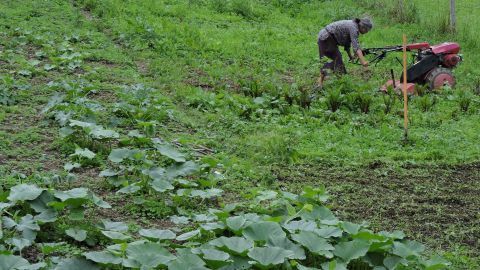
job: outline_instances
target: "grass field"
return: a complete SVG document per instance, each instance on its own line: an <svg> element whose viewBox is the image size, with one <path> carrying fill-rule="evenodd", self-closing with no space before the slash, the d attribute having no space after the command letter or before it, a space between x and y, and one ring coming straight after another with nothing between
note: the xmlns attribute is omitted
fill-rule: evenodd
<svg viewBox="0 0 480 270"><path fill-rule="evenodd" d="M191 263L215 269L239 269L245 258L255 261L255 268L302 269L298 264L325 269L387 269L447 269L436 254L450 261L449 269L479 269L480 243L480 162L480 98L479 39L476 34L480 4L473 1L457 0L458 28L456 34L448 30L448 0L409 1L402 9L400 0L319 1L277 0L272 1L228 0L123 1L119 0L35 1L1 1L0 6L0 177L0 209L4 231L0 233L1 269L21 269L21 256L42 269L75 269L72 265L110 269L167 267L171 269L193 269ZM413 42L427 41L433 44L451 40L462 44L463 63L455 70L458 86L413 96L409 99L410 141L403 142L402 98L378 93L377 88L390 76L389 69L401 70L393 55L367 72L355 65L346 65L350 75L329 81L323 90L315 89L320 67L315 37L320 29L331 21L370 15L376 24L373 31L360 38L365 48L400 44L402 32ZM341 236L328 239L333 249L318 250L305 242L310 231L290 232L286 221L310 221L310 206L322 213L315 222L341 230ZM288 248L271 243L254 230L259 221L243 213L256 213L275 230L280 223L288 234L287 242L308 248L306 259L287 254ZM222 248L222 255L210 245L187 249L221 236L242 236L256 243L247 255ZM408 239L425 243L425 252L412 242L405 242L395 233L385 235L368 231L364 220L374 232L403 230ZM153 231L137 232L142 228L170 229L177 239L152 237ZM155 252L164 254L161 264L149 264L153 258L139 258L137 254ZM260 256L265 251L282 259L281 264ZM202 227L213 220L227 231ZM218 264L219 258L232 258L231 268ZM333 112L328 103L337 99L340 108ZM294 199L279 191L303 194ZM323 185L330 194L329 201L324 200ZM123 223L98 223L103 218ZM85 251L89 260L99 263L96 267L85 261ZM132 241L141 240L155 241L135 245ZM239 202L237 209L224 210ZM386 258L377 264L379 253ZM360 254L347 256L354 249ZM242 220L244 225L231 225ZM313 192L307 186L318 187Z"/></svg>

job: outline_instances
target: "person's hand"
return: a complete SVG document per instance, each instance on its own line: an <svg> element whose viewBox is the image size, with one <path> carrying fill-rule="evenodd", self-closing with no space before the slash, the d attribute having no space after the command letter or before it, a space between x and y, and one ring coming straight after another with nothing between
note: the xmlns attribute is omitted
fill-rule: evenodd
<svg viewBox="0 0 480 270"><path fill-rule="evenodd" d="M357 60L359 58L351 55L349 57L351 63L355 63Z"/></svg>
<svg viewBox="0 0 480 270"><path fill-rule="evenodd" d="M364 61L363 63L362 61L362 67L363 65L364 69L368 70L369 64L369 62L368 61Z"/></svg>

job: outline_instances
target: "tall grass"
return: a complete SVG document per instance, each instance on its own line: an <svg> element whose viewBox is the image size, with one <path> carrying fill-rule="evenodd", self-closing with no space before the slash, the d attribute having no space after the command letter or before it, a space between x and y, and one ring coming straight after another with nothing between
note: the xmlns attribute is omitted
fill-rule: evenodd
<svg viewBox="0 0 480 270"><path fill-rule="evenodd" d="M360 6L364 7L365 9L374 11L377 15L382 16L387 15L390 20L394 22L403 24L410 23L415 23L419 21L419 15L417 6L414 1L410 0L392 0L388 1L382 0L359 0Z"/></svg>

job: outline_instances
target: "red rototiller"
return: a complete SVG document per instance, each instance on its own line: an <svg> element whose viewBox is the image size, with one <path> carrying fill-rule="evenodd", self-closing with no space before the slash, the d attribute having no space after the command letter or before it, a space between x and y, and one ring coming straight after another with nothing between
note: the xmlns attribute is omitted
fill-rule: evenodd
<svg viewBox="0 0 480 270"><path fill-rule="evenodd" d="M459 44L452 42L444 43L432 46L428 43L416 43L407 45L407 51L414 52L412 64L407 69L407 92L411 94L415 93L415 84L425 85L430 89L438 89L448 85L454 87L456 80L452 70L462 61L462 57L458 54L460 50ZM369 48L363 50L364 55L373 55L374 57L370 61L371 64L375 64L384 59L389 52L396 52L403 51L403 46L394 46L379 48ZM391 85L396 91L403 90L403 71L400 80L395 80L393 69L391 71L392 79L381 87L381 91L386 91Z"/></svg>

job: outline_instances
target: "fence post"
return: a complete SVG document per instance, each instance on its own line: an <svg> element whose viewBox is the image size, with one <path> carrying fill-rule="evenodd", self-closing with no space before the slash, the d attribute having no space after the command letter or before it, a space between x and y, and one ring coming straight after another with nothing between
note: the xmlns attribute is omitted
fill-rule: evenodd
<svg viewBox="0 0 480 270"><path fill-rule="evenodd" d="M456 5L455 0L450 0L450 25L452 32L456 32Z"/></svg>
<svg viewBox="0 0 480 270"><path fill-rule="evenodd" d="M405 34L403 34L403 66L404 70L403 75L403 87L404 107L404 140L407 141L408 139L408 105L407 84L407 39Z"/></svg>

